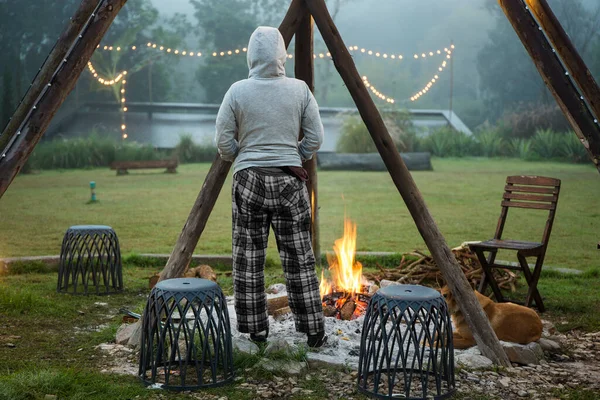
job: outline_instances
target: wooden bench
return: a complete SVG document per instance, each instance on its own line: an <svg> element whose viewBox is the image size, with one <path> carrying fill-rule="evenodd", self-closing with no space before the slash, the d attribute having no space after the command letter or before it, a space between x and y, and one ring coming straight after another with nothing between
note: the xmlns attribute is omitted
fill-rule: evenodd
<svg viewBox="0 0 600 400"><path fill-rule="evenodd" d="M128 169L143 169L166 168L166 173L176 173L176 169L178 165L178 161L175 159L169 159L167 160L159 160L137 161L114 161L110 166L110 170L117 170L117 175L123 175L128 174Z"/></svg>

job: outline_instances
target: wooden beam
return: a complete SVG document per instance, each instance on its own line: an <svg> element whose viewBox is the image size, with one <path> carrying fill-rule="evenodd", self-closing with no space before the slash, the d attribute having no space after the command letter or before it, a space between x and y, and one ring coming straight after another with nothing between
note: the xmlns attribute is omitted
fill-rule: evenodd
<svg viewBox="0 0 600 400"><path fill-rule="evenodd" d="M306 8L295 38L295 77L304 81L308 86L310 90L314 93L314 58L313 23L311 15ZM318 190L317 167L317 154L315 154L312 159L303 163L303 167L308 171L309 179L307 187L311 200L312 219L311 224L312 242L314 254L318 265L320 262L321 255L320 246L320 236L318 212ZM300 132L300 139L304 134Z"/></svg>
<svg viewBox="0 0 600 400"><path fill-rule="evenodd" d="M205 179L204 183L187 219L166 265L160 275L159 281L183 276L184 271L190 262L194 251L221 190L232 164L225 161L217 154L215 159ZM287 48L299 26L302 19L302 12L307 9L302 0L293 0L284 19L279 28Z"/></svg>
<svg viewBox="0 0 600 400"><path fill-rule="evenodd" d="M11 118L8 124L0 136L0 152L4 150L9 141L14 135L32 109L35 102L50 81L53 75L65 58L68 51L98 5L98 0L84 0L74 14L66 28L60 36L56 44L43 64L27 92Z"/></svg>
<svg viewBox="0 0 600 400"><path fill-rule="evenodd" d="M577 50L550 7L546 0L526 0L530 10L535 17L571 75L573 79L583 94L596 117L600 119L600 89L596 81Z"/></svg>
<svg viewBox="0 0 600 400"><path fill-rule="evenodd" d="M564 69L562 63L554 52L551 45L531 13L526 10L522 0L498 0L499 4L528 52L540 74L563 112L572 126L579 139L586 149L593 163L600 172L600 128L578 93L575 86ZM546 27L551 33L557 42L566 58L562 60L571 67L585 88L590 82L582 76L586 69L583 60L579 65L574 47L565 41L560 32L558 21L552 22L548 14L541 15L548 11L550 7L544 8L538 1L539 7L536 6L536 14L540 13ZM586 91L592 96L588 99L597 105L599 101L593 88L587 86Z"/></svg>
<svg viewBox="0 0 600 400"><path fill-rule="evenodd" d="M85 0L68 27L58 41L50 59L46 62L25 99L18 109L5 133L10 145L8 149L3 148L0 157L0 199L24 164L45 132L53 117L75 85L79 76L86 66L97 46L126 0L105 0L96 8L91 8L90 3L96 3L91 0ZM85 12L90 11L89 17L94 9L96 10L94 17L88 22L85 16ZM70 49L80 32L84 28L82 35L72 49Z"/></svg>
<svg viewBox="0 0 600 400"><path fill-rule="evenodd" d="M423 199L415 183L400 156L375 105L372 100L332 19L323 0L305 0L311 13L332 56L337 70L344 81L386 165L394 183L404 200L412 216L436 263L441 270L467 321L481 352L496 364L503 366L510 366L509 361L475 295L427 208Z"/></svg>

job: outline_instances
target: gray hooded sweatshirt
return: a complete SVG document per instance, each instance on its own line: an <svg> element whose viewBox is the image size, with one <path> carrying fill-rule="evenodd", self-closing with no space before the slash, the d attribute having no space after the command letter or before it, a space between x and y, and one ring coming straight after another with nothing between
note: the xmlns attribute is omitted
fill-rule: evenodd
<svg viewBox="0 0 600 400"><path fill-rule="evenodd" d="M284 67L287 56L284 41L278 29L269 27L258 27L250 37L247 52L247 60L249 68L249 78L234 83L225 95L217 115L215 140L222 159L226 161L234 161L234 172L251 167L263 167L302 166L301 161L311 159L313 155L321 146L323 139L323 128L317 103L305 82L292 78L286 77ZM303 139L298 143L300 129L304 134Z"/></svg>

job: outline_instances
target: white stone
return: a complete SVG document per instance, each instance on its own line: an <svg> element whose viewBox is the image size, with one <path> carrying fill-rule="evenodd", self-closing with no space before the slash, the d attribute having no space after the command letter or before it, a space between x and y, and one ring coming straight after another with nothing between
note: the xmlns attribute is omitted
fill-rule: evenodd
<svg viewBox="0 0 600 400"><path fill-rule="evenodd" d="M259 367L271 372L278 373L284 373L290 375L300 375L307 366L305 362L301 362L289 360L279 360L263 359L256 365Z"/></svg>
<svg viewBox="0 0 600 400"><path fill-rule="evenodd" d="M128 346L133 347L138 347L141 345L142 325L141 321L139 319L138 322L134 323L134 328L132 328L132 332L130 337L127 343Z"/></svg>
<svg viewBox="0 0 600 400"><path fill-rule="evenodd" d="M283 294L287 293L286 285L282 283L276 283L271 285L267 288L266 293L273 294Z"/></svg>
<svg viewBox="0 0 600 400"><path fill-rule="evenodd" d="M456 364L469 368L476 369L482 369L492 367L493 363L490 359L484 356L475 354L464 353L456 356L455 359Z"/></svg>
<svg viewBox="0 0 600 400"><path fill-rule="evenodd" d="M522 365L539 364L540 360L544 359L543 351L540 345L535 342L524 345L500 341L510 361Z"/></svg>
<svg viewBox="0 0 600 400"><path fill-rule="evenodd" d="M256 354L260 351L257 345L244 337L234 337L232 340L232 344L234 349L247 354Z"/></svg>
<svg viewBox="0 0 600 400"><path fill-rule="evenodd" d="M283 339L280 338L269 341L267 346L265 350L265 354L271 354L274 352L284 352L288 351L288 352L292 350L290 345Z"/></svg>
<svg viewBox="0 0 600 400"><path fill-rule="evenodd" d="M384 279L380 281L380 288L384 288L384 287L396 285L400 285L400 283L398 282L388 280Z"/></svg>
<svg viewBox="0 0 600 400"><path fill-rule="evenodd" d="M506 377L502 377L504 378L499 379L499 382L501 386L505 387L509 387L509 386L511 382L510 378Z"/></svg>
<svg viewBox="0 0 600 400"><path fill-rule="evenodd" d="M137 329L136 324L122 324L118 329L116 333L116 338L115 342L118 344L123 345L127 345L132 335L136 329Z"/></svg>
<svg viewBox="0 0 600 400"><path fill-rule="evenodd" d="M356 361L356 363L347 362L345 358L341 357L338 357L321 353L309 352L307 355L307 361L310 368L312 370L325 367L344 367L348 366L356 370L358 366Z"/></svg>
<svg viewBox="0 0 600 400"><path fill-rule="evenodd" d="M552 353L556 353L561 351L561 345L556 342L552 340L545 338L541 338L538 342L542 349L545 351Z"/></svg>

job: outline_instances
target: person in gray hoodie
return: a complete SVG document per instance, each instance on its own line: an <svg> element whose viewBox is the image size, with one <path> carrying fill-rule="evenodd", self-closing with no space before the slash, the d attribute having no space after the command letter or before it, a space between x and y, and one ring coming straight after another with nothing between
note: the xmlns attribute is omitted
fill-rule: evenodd
<svg viewBox="0 0 600 400"><path fill-rule="evenodd" d="M250 333L251 341L266 342L268 334L268 321L264 280L264 269L270 225L274 231L286 281L289 305L294 315L296 330L307 334L309 347L320 347L326 340L319 284L315 271L315 261L311 241L311 205L306 186L307 174L302 167L302 161L311 159L323 142L323 128L317 103L305 82L285 76L285 63L287 56L284 40L277 28L259 26L250 37L247 52L249 77L233 84L225 95L217 115L215 140L222 159L233 162L232 208L233 230L232 240L234 293L238 330L243 333ZM297 141L302 130L303 138Z"/></svg>

